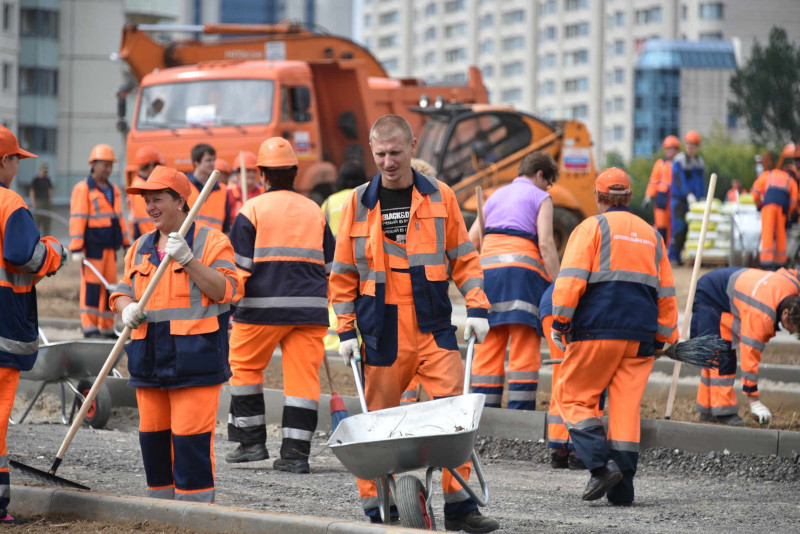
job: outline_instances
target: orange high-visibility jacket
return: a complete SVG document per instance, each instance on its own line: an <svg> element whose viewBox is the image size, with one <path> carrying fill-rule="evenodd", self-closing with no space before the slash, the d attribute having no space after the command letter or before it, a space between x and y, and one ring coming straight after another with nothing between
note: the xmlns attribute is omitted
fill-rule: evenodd
<svg viewBox="0 0 800 534"><path fill-rule="evenodd" d="M232 227L236 217L240 211L244 203L241 187L238 183L227 183L227 199L229 222L229 227ZM264 189L262 185L256 184L254 188L248 192L248 200L256 197L264 193Z"/></svg>
<svg viewBox="0 0 800 534"><path fill-rule="evenodd" d="M660 159L655 162L644 196L655 199L657 209L669 209L670 203L670 195L672 183L672 160Z"/></svg>
<svg viewBox="0 0 800 534"><path fill-rule="evenodd" d="M228 233L230 229L229 221L230 217L227 193L227 188L217 183L215 183L209 195L200 210L196 218L198 224L209 226L225 233ZM203 189L203 184L196 180L191 172L187 176L192 184L191 192L188 202L190 209L198 199L200 191Z"/></svg>
<svg viewBox="0 0 800 534"><path fill-rule="evenodd" d="M11 367L24 371L32 369L37 356L39 335L35 285L37 279L57 270L61 265L63 246L51 236L40 239L40 233L26 204L20 195L0 183L0 298L3 304L2 318L0 322L0 367Z"/></svg>
<svg viewBox="0 0 800 534"><path fill-rule="evenodd" d="M798 186L794 179L787 173L781 170L772 170L770 171L765 171L757 178L752 187L751 192L758 207L770 204L776 204L782 207L784 214L789 215L796 209L798 201Z"/></svg>
<svg viewBox="0 0 800 534"><path fill-rule="evenodd" d="M452 307L447 293L449 272L466 301L468 317L487 317L490 304L483 290L483 275L477 252L469 239L454 193L446 184L415 172L406 245L415 309L420 332L426 333L447 331L450 336ZM396 324L391 325L391 306L385 304L386 273L381 212L378 196L381 177L379 173L369 182L358 187L344 206L341 216L331 280L331 301L338 318L337 330L342 341L356 337L356 320L363 340L381 362L374 360L369 364L391 365L397 354L377 354L382 338L396 336Z"/></svg>
<svg viewBox="0 0 800 534"><path fill-rule="evenodd" d="M328 325L328 277L333 259L335 242L321 211L314 201L292 190L270 189L266 193L246 202L236 218L230 236L235 252L236 265L243 277L245 286L240 300L236 300L235 321L250 324L292 325L297 324Z"/></svg>
<svg viewBox="0 0 800 534"><path fill-rule="evenodd" d="M677 302L672 272L661 236L654 228L625 208L612 208L604 213L584 220L570 236L553 293L554 329L564 332L570 331L572 341L595 339L615 339L642 341L642 355L653 347L660 348L667 342L673 343L678 340L677 321Z"/></svg>
<svg viewBox="0 0 800 534"><path fill-rule="evenodd" d="M120 191L115 185L109 182L108 186L113 189L113 205L109 203L107 197L98 187L91 175L74 186L71 197L70 211L70 228L71 242L68 250L75 251L83 250L87 258L102 258L104 249L117 249L121 246L129 246L130 242L125 221L122 215L122 205Z"/></svg>
<svg viewBox="0 0 800 534"><path fill-rule="evenodd" d="M226 279L225 296L219 301L213 301L198 288L180 264L172 261L145 307L146 321L131 332L131 342L127 347L132 387L181 387L191 385L210 385L224 382L230 375L227 360L227 336L230 305L234 298L243 291L243 284L234 264L234 251L227 236L207 226L193 224L187 233L186 240L196 260L222 273ZM159 232L151 232L138 239L125 255L125 273L110 298L110 305L114 310L116 298L124 295L139 301L160 263L156 246Z"/></svg>
<svg viewBox="0 0 800 534"><path fill-rule="evenodd" d="M779 306L782 300L789 296L800 294L800 283L797 270L782 269L773 272L756 269L743 269L732 275L728 285L728 293L734 318L732 326L733 342L739 344L744 394L757 394L758 368L761 354L769 340L775 336L780 320L778 313Z"/></svg>

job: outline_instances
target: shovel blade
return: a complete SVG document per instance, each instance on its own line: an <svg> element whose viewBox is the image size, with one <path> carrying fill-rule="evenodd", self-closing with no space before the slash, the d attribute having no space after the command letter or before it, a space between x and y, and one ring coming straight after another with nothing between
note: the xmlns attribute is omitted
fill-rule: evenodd
<svg viewBox="0 0 800 534"><path fill-rule="evenodd" d="M90 488L75 482L60 477L52 473L35 468L34 468L11 459L9 461L10 466L20 471L38 481L48 485L87 490L90 490Z"/></svg>

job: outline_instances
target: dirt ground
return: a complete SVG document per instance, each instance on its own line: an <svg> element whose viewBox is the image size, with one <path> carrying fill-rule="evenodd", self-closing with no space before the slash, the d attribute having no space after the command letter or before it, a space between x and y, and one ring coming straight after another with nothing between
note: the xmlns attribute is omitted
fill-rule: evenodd
<svg viewBox="0 0 800 534"><path fill-rule="evenodd" d="M75 516L54 514L50 515L29 517L29 523L22 525L5 527L10 532L22 534L48 534L55 533L72 534L82 533L86 534L95 533L122 534L190 534L194 531L153 521L114 523L116 522L98 522L79 519Z"/></svg>

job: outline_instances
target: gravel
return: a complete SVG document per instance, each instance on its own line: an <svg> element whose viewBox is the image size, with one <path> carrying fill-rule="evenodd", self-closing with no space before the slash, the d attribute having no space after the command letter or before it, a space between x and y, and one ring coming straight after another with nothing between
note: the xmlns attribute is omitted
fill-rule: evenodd
<svg viewBox="0 0 800 534"><path fill-rule="evenodd" d="M761 457L719 452L692 454L677 450L657 449L643 451L636 481L637 501L633 507L612 507L603 499L587 504L579 499L588 478L587 471L552 470L544 443L479 437L476 444L490 492L490 505L483 511L499 519L503 532L562 532L579 533L602 532L668 533L685 532L796 532L800 514L796 500L800 484L800 467L797 455L791 458ZM224 426L218 426L216 438L217 472L217 504L261 510L365 521L358 504L355 480L325 446L326 434L319 433L312 443L312 475L294 475L271 470L272 459L246 464L225 464L223 456L234 447L226 439ZM132 408L115 408L107 430L80 429L57 474L65 478L86 484L94 490L142 497L146 492L136 430L137 414ZM68 428L59 424L29 423L9 428L8 442L9 456L33 467L47 470ZM279 428L270 426L267 446L273 456L279 449ZM436 485L434 507L440 530L443 526L441 491ZM30 482L21 473L11 472L14 483Z"/></svg>

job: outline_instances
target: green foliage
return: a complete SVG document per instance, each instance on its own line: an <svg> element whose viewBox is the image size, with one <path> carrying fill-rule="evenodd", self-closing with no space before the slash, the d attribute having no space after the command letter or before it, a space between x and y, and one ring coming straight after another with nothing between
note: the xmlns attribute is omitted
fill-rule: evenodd
<svg viewBox="0 0 800 534"><path fill-rule="evenodd" d="M800 93L800 47L789 40L785 29L774 27L770 30L769 41L765 49L758 43L754 44L749 61L739 69L729 82L735 100L729 104L731 112L744 119L755 140L760 144L780 146L791 141L800 139L800 108L797 97Z"/></svg>
<svg viewBox="0 0 800 534"><path fill-rule="evenodd" d="M613 150L605 154L605 161L603 169L614 167L626 170L625 162L622 156L619 152Z"/></svg>

